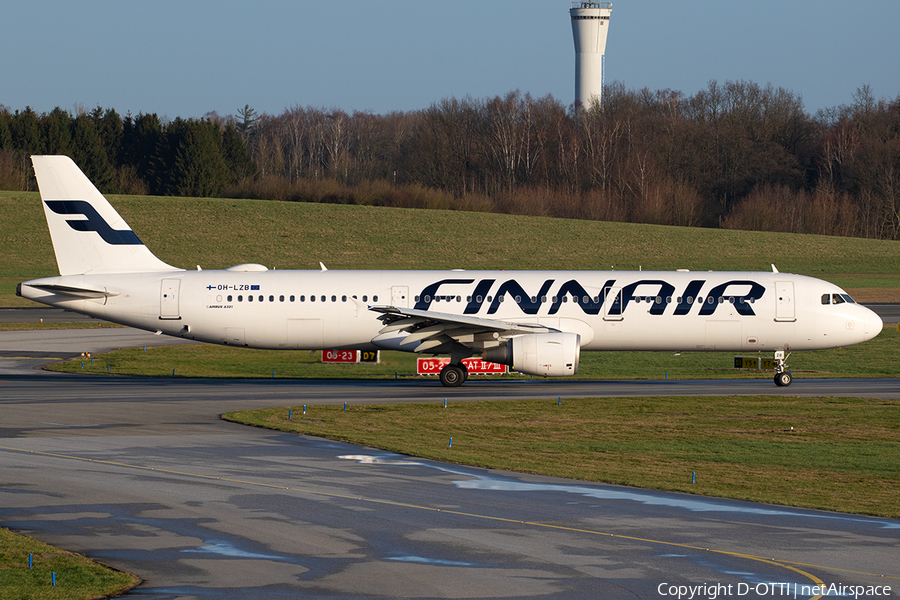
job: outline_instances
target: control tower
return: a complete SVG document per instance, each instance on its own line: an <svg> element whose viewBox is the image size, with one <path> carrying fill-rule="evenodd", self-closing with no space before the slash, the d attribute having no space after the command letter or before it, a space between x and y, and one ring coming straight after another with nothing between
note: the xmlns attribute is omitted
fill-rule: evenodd
<svg viewBox="0 0 900 600"><path fill-rule="evenodd" d="M589 107L592 103L601 101L605 52L612 6L611 2L576 1L571 3L570 12L576 55L575 102L578 109Z"/></svg>

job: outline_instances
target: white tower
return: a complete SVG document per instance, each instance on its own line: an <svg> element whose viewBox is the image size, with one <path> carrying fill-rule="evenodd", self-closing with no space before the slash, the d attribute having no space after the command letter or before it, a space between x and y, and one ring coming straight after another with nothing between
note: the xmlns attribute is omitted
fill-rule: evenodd
<svg viewBox="0 0 900 600"><path fill-rule="evenodd" d="M575 100L577 108L587 108L594 102L600 102L602 93L604 58L612 6L611 2L576 1L571 3L570 13L576 54Z"/></svg>

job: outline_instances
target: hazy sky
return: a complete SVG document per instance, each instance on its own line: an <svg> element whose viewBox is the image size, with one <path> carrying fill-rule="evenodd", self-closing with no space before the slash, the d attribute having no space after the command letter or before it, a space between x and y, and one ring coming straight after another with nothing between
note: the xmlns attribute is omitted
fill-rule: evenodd
<svg viewBox="0 0 900 600"><path fill-rule="evenodd" d="M7 3L0 16L0 103L15 111L30 106L39 112L76 106L114 108L121 113L155 112L164 117L199 117L210 111L231 115L246 104L274 115L293 105L384 113L424 108L446 97L488 98L518 89L539 97L549 94L569 105L574 100L574 52L567 0L351 0L157 1L101 0L65 1L31 0ZM756 0L615 0L606 55L606 82L621 81L627 88L674 89L691 95L711 81L747 80L786 88L802 95L807 112L851 102L855 89L868 83L877 98L896 99L900 90L900 0Z"/></svg>

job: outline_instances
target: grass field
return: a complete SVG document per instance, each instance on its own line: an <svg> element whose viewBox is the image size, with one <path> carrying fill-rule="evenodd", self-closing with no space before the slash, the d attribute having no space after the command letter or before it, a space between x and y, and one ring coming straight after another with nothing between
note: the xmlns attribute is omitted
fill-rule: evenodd
<svg viewBox="0 0 900 600"><path fill-rule="evenodd" d="M817 236L628 224L461 212L246 200L111 196L110 201L148 247L164 261L185 268L217 269L245 262L258 262L277 269L317 269L320 260L330 269L471 269L672 270L676 269L770 271L772 262L782 271L822 277L846 288L863 301L900 301L900 242ZM57 274L55 260L38 193L0 192L0 207L7 219L0 233L0 306L35 305L14 296L15 285L24 280Z"/></svg>
<svg viewBox="0 0 900 600"><path fill-rule="evenodd" d="M79 600L83 598L94 598L109 597L123 592L139 583L139 579L127 573L109 569L82 556L67 552L0 527L0 600L19 600L23 599L46 600ZM32 554L32 568L29 568L29 554ZM53 586L53 572L56 577L56 587Z"/></svg>
<svg viewBox="0 0 900 600"><path fill-rule="evenodd" d="M225 414L223 418L252 425L324 437L440 461L585 480L895 518L900 515L900 401L842 398L759 397L676 397L563 399L561 406L557 398L524 401L450 402L446 410L441 403L350 406L346 412L340 406L308 406L305 416L297 405L288 421L288 406Z"/></svg>

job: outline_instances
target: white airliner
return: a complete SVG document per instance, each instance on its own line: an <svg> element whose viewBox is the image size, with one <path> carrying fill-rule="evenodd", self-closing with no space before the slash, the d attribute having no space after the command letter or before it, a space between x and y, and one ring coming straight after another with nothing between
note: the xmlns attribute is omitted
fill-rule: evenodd
<svg viewBox="0 0 900 600"><path fill-rule="evenodd" d="M70 158L63 156L33 156L33 163L61 276L19 283L16 294L42 303L161 334L224 345L272 349L387 349L429 354L450 354L451 360L439 375L443 386L460 386L469 376L461 359L477 355L525 374L544 376L575 376L582 350L774 352L776 385L785 386L792 382L784 360L791 351L832 348L864 342L882 332L881 318L833 284L805 276L773 272L405 271L274 271L258 264L241 264L222 270L185 270L168 265L153 255Z"/></svg>

